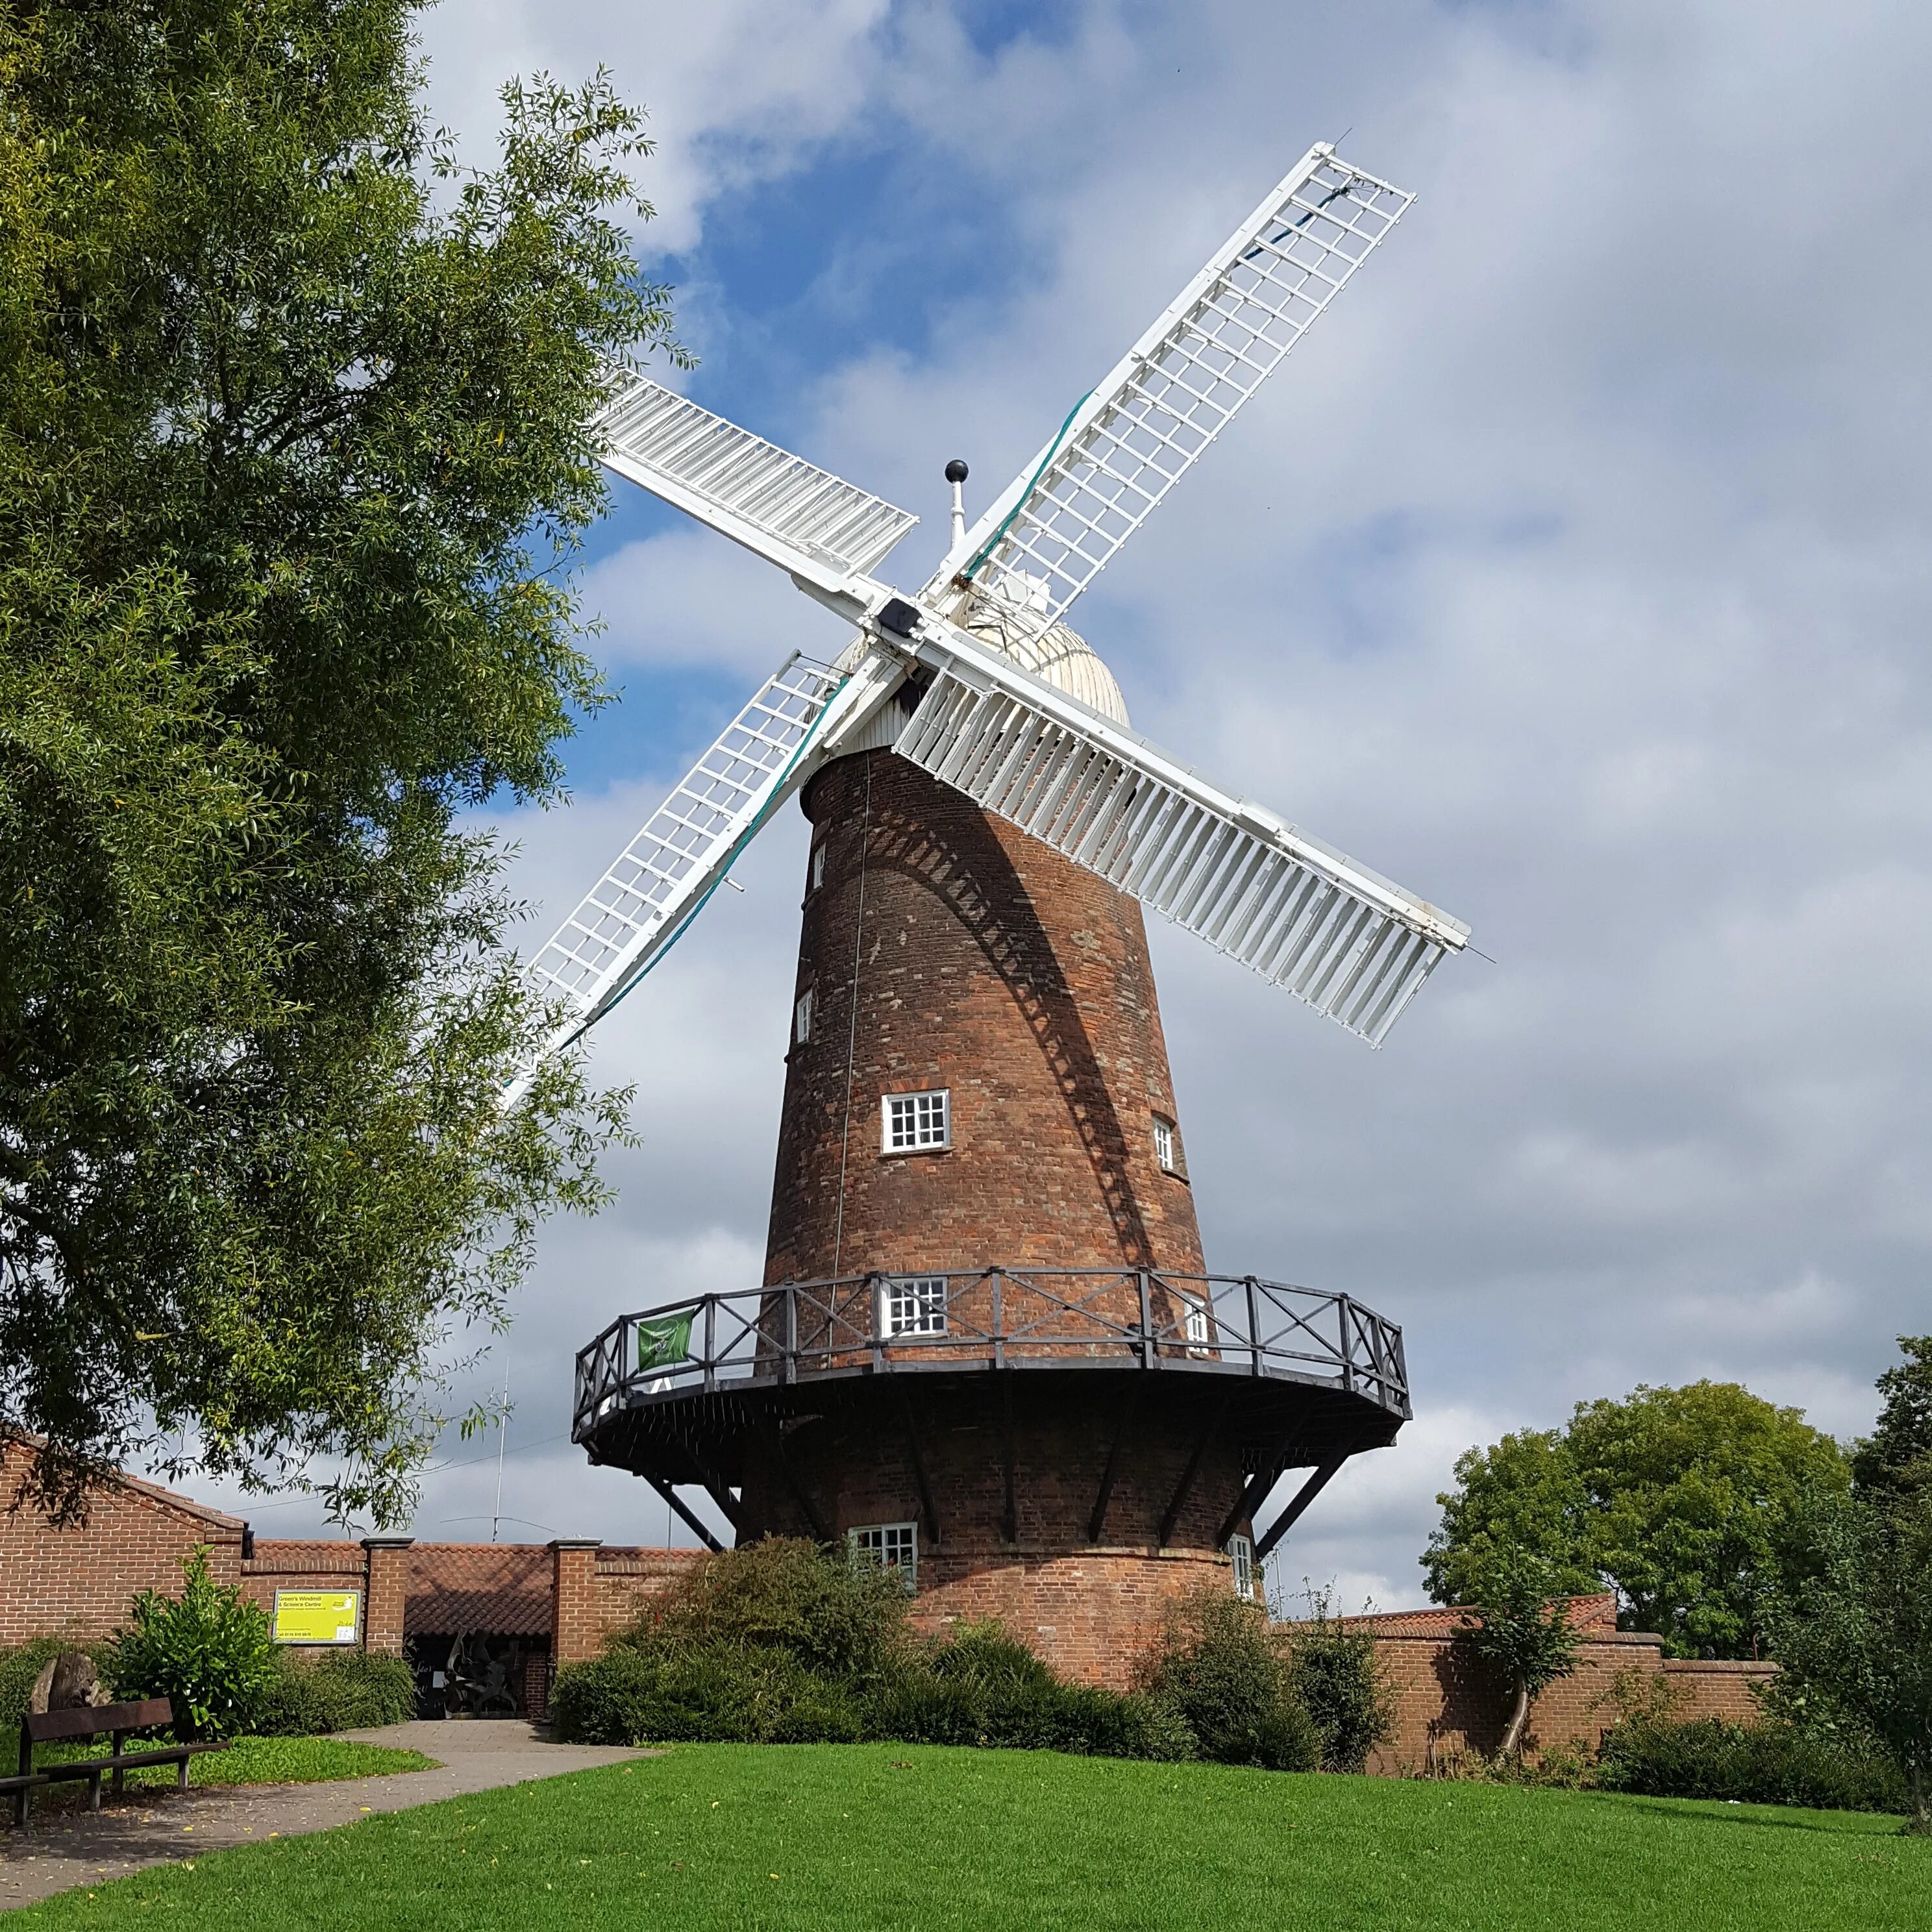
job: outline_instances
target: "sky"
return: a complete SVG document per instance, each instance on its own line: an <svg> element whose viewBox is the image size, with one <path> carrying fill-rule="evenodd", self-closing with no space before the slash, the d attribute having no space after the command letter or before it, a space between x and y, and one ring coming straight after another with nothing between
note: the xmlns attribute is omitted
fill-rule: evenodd
<svg viewBox="0 0 1932 1932"><path fill-rule="evenodd" d="M656 136L638 244L650 272L672 284L696 399L920 514L886 574L916 584L945 548L946 459L964 456L982 506L1297 156L1317 139L1420 197L1388 242L1074 611L1149 737L1468 921L1483 952L1441 968L1378 1053L1157 919L1150 935L1209 1266L1349 1292L1404 1325L1417 1413L1395 1447L1353 1461L1281 1548L1276 1581L1330 1586L1346 1608L1420 1602L1420 1556L1460 1452L1640 1384L1735 1378L1844 1437L1868 1427L1896 1334L1928 1328L1931 786L1925 665L1932 464L1926 368L1932 10L1771 0L1364 0L1347 9L1250 0L1023 6L756 0L455 0L425 18L431 113L487 159L508 76L608 70ZM595 1036L593 1075L636 1085L639 1147L607 1164L619 1199L596 1221L554 1222L478 1388L509 1384L508 1434L448 1443L424 1484L419 1537L662 1542L667 1512L635 1478L588 1468L566 1439L572 1354L616 1314L760 1279L806 844L795 808L764 832L678 950ZM844 634L766 567L621 484L585 555L595 647L622 697L570 746L568 808L502 813L533 950L750 692L793 648L837 649ZM271 1535L315 1532L316 1509L202 1487Z"/></svg>

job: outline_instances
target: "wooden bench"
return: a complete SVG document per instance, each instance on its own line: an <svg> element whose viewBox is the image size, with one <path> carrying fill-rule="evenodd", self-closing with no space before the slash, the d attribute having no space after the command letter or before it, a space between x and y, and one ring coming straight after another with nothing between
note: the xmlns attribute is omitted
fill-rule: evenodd
<svg viewBox="0 0 1932 1932"><path fill-rule="evenodd" d="M171 1701L164 1698L110 1706L82 1707L26 1715L22 1724L18 1776L0 1778L0 1790L14 1792L16 1825L24 1825L28 1819L32 1792L42 1785L58 1780L88 1780L91 1810L100 1809L104 1778L111 1772L113 1792L118 1796L124 1790L124 1772L130 1768L170 1763L178 1766L177 1789L188 1787L190 1760L196 1754L228 1748L223 1742L182 1742L128 1752L122 1748L129 1733L173 1724ZM34 1747L41 1743L88 1740L105 1735L111 1738L110 1756L52 1763L36 1769L32 1761Z"/></svg>

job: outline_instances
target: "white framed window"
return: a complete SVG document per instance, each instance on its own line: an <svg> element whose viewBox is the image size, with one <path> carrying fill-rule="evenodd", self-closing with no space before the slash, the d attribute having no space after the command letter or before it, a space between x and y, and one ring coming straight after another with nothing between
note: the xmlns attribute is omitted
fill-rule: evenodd
<svg viewBox="0 0 1932 1932"><path fill-rule="evenodd" d="M945 1149L951 1147L950 1090L884 1095L882 1100L882 1148L888 1154Z"/></svg>
<svg viewBox="0 0 1932 1932"><path fill-rule="evenodd" d="M1255 1599L1255 1570L1252 1541L1248 1537L1238 1534L1229 1538L1227 1548L1231 1560L1234 1594L1243 1601L1252 1601Z"/></svg>
<svg viewBox="0 0 1932 1932"><path fill-rule="evenodd" d="M946 1330L947 1279L943 1275L889 1277L881 1286L880 1331L887 1337L944 1334Z"/></svg>
<svg viewBox="0 0 1932 1932"><path fill-rule="evenodd" d="M808 988L797 997L794 1011L794 1044L806 1043L811 1037L813 1000L813 989Z"/></svg>
<svg viewBox="0 0 1932 1932"><path fill-rule="evenodd" d="M848 1550L854 1566L868 1564L898 1574L909 1593L916 1588L917 1527L915 1522L905 1522L858 1526L848 1532Z"/></svg>
<svg viewBox="0 0 1932 1932"><path fill-rule="evenodd" d="M1205 1348L1210 1340L1208 1307L1205 1300L1182 1292L1177 1296L1182 1306L1184 1334L1190 1348Z"/></svg>
<svg viewBox="0 0 1932 1932"><path fill-rule="evenodd" d="M1176 1131L1174 1123L1156 1114L1153 1120L1154 1144L1158 1164L1163 1172L1180 1173Z"/></svg>
<svg viewBox="0 0 1932 1932"><path fill-rule="evenodd" d="M823 887L825 871L826 845L823 841L813 848L810 857L808 880L808 890L815 891Z"/></svg>

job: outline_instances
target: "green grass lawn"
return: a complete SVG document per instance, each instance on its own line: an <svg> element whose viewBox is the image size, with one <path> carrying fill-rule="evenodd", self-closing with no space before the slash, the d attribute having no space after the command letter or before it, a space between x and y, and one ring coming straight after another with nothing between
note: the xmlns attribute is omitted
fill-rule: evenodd
<svg viewBox="0 0 1932 1932"><path fill-rule="evenodd" d="M1922 1931L1932 1924L1932 1842L1900 1840L1893 1819L1484 1786L1302 1776L1025 1754L913 1747L685 1747L663 1757L448 1802L327 1833L261 1844L58 1898L10 1921L22 1932L44 1927L192 1925L196 1932L404 1928L544 1932L544 1928L949 1928L1080 1932L1106 1928L1323 1928L1323 1932L1642 1932Z"/></svg>
<svg viewBox="0 0 1932 1932"><path fill-rule="evenodd" d="M206 1786L323 1782L430 1768L436 1761L418 1752L326 1738L284 1737L237 1738L226 1751L199 1754L190 1760L190 1784ZM86 1781L76 1780L43 1787L33 1794L35 1810L86 1804ZM36 1766L110 1755L110 1744L105 1742L83 1747L42 1747L36 1751ZM148 1787L174 1788L178 1773L172 1765L130 1770L124 1774L129 1791ZM137 1739L129 1746L136 1751L148 1747Z"/></svg>

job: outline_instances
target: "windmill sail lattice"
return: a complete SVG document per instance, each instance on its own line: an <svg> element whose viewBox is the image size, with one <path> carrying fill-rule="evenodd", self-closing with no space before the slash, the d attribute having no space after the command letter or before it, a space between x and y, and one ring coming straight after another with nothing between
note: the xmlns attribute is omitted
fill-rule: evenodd
<svg viewBox="0 0 1932 1932"><path fill-rule="evenodd" d="M633 373L625 372L623 388L602 412L596 428L606 441L604 463L619 473L812 581L832 586L874 568L917 522L917 518Z"/></svg>
<svg viewBox="0 0 1932 1932"><path fill-rule="evenodd" d="M627 988L662 941L669 939L715 885L736 848L778 799L784 782L842 681L839 676L795 654L749 702L628 844L530 965L530 977L538 997L561 1004L566 1016L550 1051L596 1020Z"/></svg>
<svg viewBox="0 0 1932 1932"><path fill-rule="evenodd" d="M1409 206L1414 196L1355 170L1318 146L1261 204L1068 421L1059 435L968 533L960 575L1024 608L1035 635L1061 615L1288 352ZM927 588L943 593L944 569Z"/></svg>
<svg viewBox="0 0 1932 1932"><path fill-rule="evenodd" d="M1460 949L1469 928L1334 850L1210 786L1155 747L1094 718L1040 682L983 652L940 670L894 746L898 754L1297 996L1376 1046L1448 950Z"/></svg>
<svg viewBox="0 0 1932 1932"><path fill-rule="evenodd" d="M866 734L916 665L929 680L894 748L910 761L1378 1045L1441 958L1466 944L1468 928L1262 809L1224 791L957 627L990 598L1016 638L1039 638L1087 586L1327 307L1413 200L1318 146L1270 192L968 532L916 599L907 600L871 574L917 520L905 512L628 370L617 374L598 424L609 467L788 572L800 589L860 626L844 676L794 656L746 706L532 963L534 989L563 1010L539 1060L605 1012L681 931L766 816L826 762L879 740Z"/></svg>

